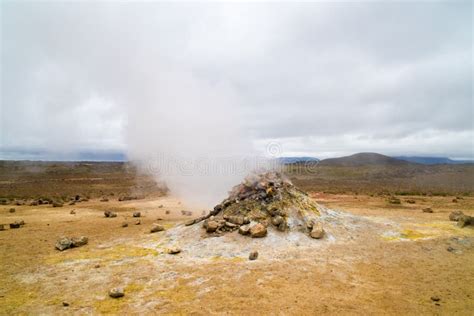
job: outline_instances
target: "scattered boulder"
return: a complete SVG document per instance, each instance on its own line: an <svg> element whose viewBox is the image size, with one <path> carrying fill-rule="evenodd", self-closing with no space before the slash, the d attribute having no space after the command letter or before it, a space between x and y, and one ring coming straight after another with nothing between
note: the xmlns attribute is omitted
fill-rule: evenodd
<svg viewBox="0 0 474 316"><path fill-rule="evenodd" d="M68 307L70 304L67 302L63 301L62 304L64 307Z"/></svg>
<svg viewBox="0 0 474 316"><path fill-rule="evenodd" d="M87 244L88 243L88 239L85 235L80 237L74 237L70 238L66 237L62 237L58 239L55 246L57 250L63 251L70 248L83 246Z"/></svg>
<svg viewBox="0 0 474 316"><path fill-rule="evenodd" d="M12 229L17 229L21 227L19 226L21 226L19 222L13 222L15 223L10 223L9 225L11 230Z"/></svg>
<svg viewBox="0 0 474 316"><path fill-rule="evenodd" d="M464 213L461 211L454 211L450 213L449 218L450 221L458 221L461 216L464 216Z"/></svg>
<svg viewBox="0 0 474 316"><path fill-rule="evenodd" d="M66 237L61 237L63 238L58 239L55 246L59 251L63 251L72 247L72 241L71 239Z"/></svg>
<svg viewBox="0 0 474 316"><path fill-rule="evenodd" d="M249 260L253 260L252 261L257 259L258 257L258 251L253 251L251 252L250 252L249 256Z"/></svg>
<svg viewBox="0 0 474 316"><path fill-rule="evenodd" d="M150 232L151 233L153 233L163 231L166 229L161 225L154 223L156 224L153 224L151 229Z"/></svg>
<svg viewBox="0 0 474 316"><path fill-rule="evenodd" d="M398 198L394 196L391 196L390 198L389 196L388 203L393 204L401 204L401 200Z"/></svg>
<svg viewBox="0 0 474 316"><path fill-rule="evenodd" d="M253 238L258 238L265 237L267 234L267 229L263 224L259 223L256 224L250 227L250 236Z"/></svg>
<svg viewBox="0 0 474 316"><path fill-rule="evenodd" d="M137 217L135 218L141 217L141 213L139 212L134 212L133 215L133 217Z"/></svg>
<svg viewBox="0 0 474 316"><path fill-rule="evenodd" d="M9 211L11 213L15 213L16 211L16 209L14 208L10 208Z"/></svg>
<svg viewBox="0 0 474 316"><path fill-rule="evenodd" d="M104 214L105 217L110 218L117 217L117 214L115 212L109 211L105 211Z"/></svg>
<svg viewBox="0 0 474 316"><path fill-rule="evenodd" d="M125 294L123 289L121 288L112 288L109 292L109 296L112 298L119 298L124 296Z"/></svg>
<svg viewBox="0 0 474 316"><path fill-rule="evenodd" d="M424 208L422 211L425 213L433 213L433 210L430 208Z"/></svg>
<svg viewBox="0 0 474 316"><path fill-rule="evenodd" d="M465 216L464 214L460 216L457 222L457 225L462 228L469 225L474 225L474 217L466 215Z"/></svg>
<svg viewBox="0 0 474 316"><path fill-rule="evenodd" d="M173 248L169 248L165 251L169 254L177 254L181 252L181 249L177 247L171 247Z"/></svg>
<svg viewBox="0 0 474 316"><path fill-rule="evenodd" d="M310 233L310 236L315 239L321 239L324 235L324 230L322 224L319 222L318 222L314 224Z"/></svg>
<svg viewBox="0 0 474 316"><path fill-rule="evenodd" d="M88 242L88 238L85 236L82 236L78 237L74 237L71 239L72 243L72 247L79 247L87 244Z"/></svg>

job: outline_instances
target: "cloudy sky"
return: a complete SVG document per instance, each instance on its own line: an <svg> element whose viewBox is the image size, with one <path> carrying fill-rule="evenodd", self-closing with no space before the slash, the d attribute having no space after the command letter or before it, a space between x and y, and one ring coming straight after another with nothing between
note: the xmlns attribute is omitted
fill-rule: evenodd
<svg viewBox="0 0 474 316"><path fill-rule="evenodd" d="M368 151L394 155L446 156L454 158L474 158L473 67L473 9L471 1L364 2L232 3L102 2L37 2L1 1L1 58L0 159L39 158L69 159L85 152L99 154L140 152L151 143L185 154L186 150L213 144L215 148L246 150L248 142L257 153L263 153L275 145L279 155L303 155L324 158Z"/></svg>

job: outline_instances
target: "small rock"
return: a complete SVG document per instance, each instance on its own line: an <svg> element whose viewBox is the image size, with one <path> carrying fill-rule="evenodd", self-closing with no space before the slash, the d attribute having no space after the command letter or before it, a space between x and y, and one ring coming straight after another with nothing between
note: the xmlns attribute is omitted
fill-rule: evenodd
<svg viewBox="0 0 474 316"><path fill-rule="evenodd" d="M219 226L218 222L214 221L210 220L212 221L207 221L206 228L206 232L208 233L212 233L216 231L219 227Z"/></svg>
<svg viewBox="0 0 474 316"><path fill-rule="evenodd" d="M55 201L52 203L53 208L54 207L63 207L63 203L62 203Z"/></svg>
<svg viewBox="0 0 474 316"><path fill-rule="evenodd" d="M159 205L158 208L163 208L163 205Z"/></svg>
<svg viewBox="0 0 474 316"><path fill-rule="evenodd" d="M71 209L70 214L75 215L76 214L75 210L72 210Z"/></svg>
<svg viewBox="0 0 474 316"><path fill-rule="evenodd" d="M192 220L188 220L185 222L185 226L190 226L194 224L195 223L195 219L190 219Z"/></svg>
<svg viewBox="0 0 474 316"><path fill-rule="evenodd" d="M94 264L94 268L96 268L96 269L101 267L101 265L100 264L96 264L95 266Z"/></svg>
<svg viewBox="0 0 474 316"><path fill-rule="evenodd" d="M271 221L274 226L279 226L284 220L284 218L282 216L278 215L276 216L274 216Z"/></svg>
<svg viewBox="0 0 474 316"><path fill-rule="evenodd" d="M68 204L70 205L74 205L77 203L74 201L72 201Z"/></svg>
<svg viewBox="0 0 474 316"><path fill-rule="evenodd" d="M181 252L181 249L177 247L171 247L173 248L168 248L166 252L169 254L177 254Z"/></svg>
<svg viewBox="0 0 474 316"><path fill-rule="evenodd" d="M169 215L170 213L169 209L168 211L167 209L165 212L166 215Z"/></svg>
<svg viewBox="0 0 474 316"><path fill-rule="evenodd" d="M109 296L113 298L119 298L124 296L124 292L122 288L112 288L109 292Z"/></svg>
<svg viewBox="0 0 474 316"><path fill-rule="evenodd" d="M141 223L141 221L140 220L136 220L135 223L135 225L140 225Z"/></svg>
<svg viewBox="0 0 474 316"><path fill-rule="evenodd" d="M68 307L70 304L69 303L64 301L63 303L62 301L62 304L64 307Z"/></svg>
<svg viewBox="0 0 474 316"><path fill-rule="evenodd" d="M5 229L4 224L0 224L0 231L4 231Z"/></svg>
<svg viewBox="0 0 474 316"><path fill-rule="evenodd" d="M455 250L453 247L449 246L447 248L448 253L449 252L454 252Z"/></svg>
<svg viewBox="0 0 474 316"><path fill-rule="evenodd" d="M21 226L25 225L25 221L22 219L15 222L16 223L17 223Z"/></svg>
<svg viewBox="0 0 474 316"><path fill-rule="evenodd" d="M319 222L318 222L313 225L310 235L312 238L319 239L323 237L324 235L324 230L322 224Z"/></svg>
<svg viewBox="0 0 474 316"><path fill-rule="evenodd" d="M71 240L72 244L70 245L73 247L79 247L87 244L88 242L88 238L85 236L81 236L77 238L75 237L74 236Z"/></svg>
<svg viewBox="0 0 474 316"><path fill-rule="evenodd" d="M458 220L456 225L462 228L469 225L473 225L474 223L474 217L473 217L466 215L461 215Z"/></svg>
<svg viewBox="0 0 474 316"><path fill-rule="evenodd" d="M464 213L461 211L454 211L450 213L449 218L450 221L458 221L461 216L464 216Z"/></svg>
<svg viewBox="0 0 474 316"><path fill-rule="evenodd" d="M141 213L139 212L134 212L133 215L133 217L137 217L135 218L141 217Z"/></svg>
<svg viewBox="0 0 474 316"><path fill-rule="evenodd" d="M432 296L431 299L432 301L437 302L441 300L438 296Z"/></svg>
<svg viewBox="0 0 474 316"><path fill-rule="evenodd" d="M124 222L125 223L122 223L121 227L126 228L124 227L128 227L128 223Z"/></svg>
<svg viewBox="0 0 474 316"><path fill-rule="evenodd" d="M58 239L55 246L59 251L62 251L71 248L72 244L72 240L66 237L61 237L63 238Z"/></svg>
<svg viewBox="0 0 474 316"><path fill-rule="evenodd" d="M239 226L230 222L227 222L226 220L225 225L225 226L231 229L233 229L238 227Z"/></svg>
<svg viewBox="0 0 474 316"><path fill-rule="evenodd" d="M456 198L452 200L453 203L457 203L458 201Z"/></svg>
<svg viewBox="0 0 474 316"><path fill-rule="evenodd" d="M104 216L106 217L110 217L111 211L104 211Z"/></svg>
<svg viewBox="0 0 474 316"><path fill-rule="evenodd" d="M433 213L433 210L430 208L424 208L422 211L425 213Z"/></svg>
<svg viewBox="0 0 474 316"><path fill-rule="evenodd" d="M10 208L9 211L11 213L15 213L16 211L16 209L14 208Z"/></svg>
<svg viewBox="0 0 474 316"><path fill-rule="evenodd" d="M258 257L258 251L253 251L251 252L250 252L249 256L249 260L256 260Z"/></svg>
<svg viewBox="0 0 474 316"><path fill-rule="evenodd" d="M112 218L117 217L117 214L114 212L110 212L110 213L109 217Z"/></svg>
<svg viewBox="0 0 474 316"><path fill-rule="evenodd" d="M256 224L250 227L250 234L252 238L260 238L265 237L267 233L267 229L263 224L259 223Z"/></svg>
<svg viewBox="0 0 474 316"><path fill-rule="evenodd" d="M239 234L244 235L246 235L250 234L250 225L246 224L248 225L243 225L239 227Z"/></svg>
<svg viewBox="0 0 474 316"><path fill-rule="evenodd" d="M100 202L109 202L109 199L105 197L104 196L101 200L100 198Z"/></svg>
<svg viewBox="0 0 474 316"><path fill-rule="evenodd" d="M20 228L20 223L16 222L12 223L9 224L10 228L11 229L15 229Z"/></svg>
<svg viewBox="0 0 474 316"><path fill-rule="evenodd" d="M152 229L151 227L150 233L161 232L159 231L163 231L166 229L161 225L157 224L153 224Z"/></svg>

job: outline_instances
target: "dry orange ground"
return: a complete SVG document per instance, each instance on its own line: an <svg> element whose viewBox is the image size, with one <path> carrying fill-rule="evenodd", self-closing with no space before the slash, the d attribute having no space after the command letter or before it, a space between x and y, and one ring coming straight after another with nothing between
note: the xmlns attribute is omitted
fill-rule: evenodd
<svg viewBox="0 0 474 316"><path fill-rule="evenodd" d="M386 238L360 231L352 242L330 244L324 248L307 249L284 259L275 260L261 248L258 261L249 261L243 257L227 258L214 257L201 260L187 260L185 255L172 256L164 254L160 234L148 234L149 226L159 218L168 229L183 220L182 207L178 201L165 197L152 200L101 203L96 200L62 208L17 206L15 213L8 213L9 206L0 206L0 223L8 223L20 218L25 220L26 225L20 229L0 231L0 314L197 314L291 314L295 315L320 314L448 314L471 315L474 308L474 228L459 229L446 219L450 211L458 208L473 216L474 199L469 197L452 204L452 197L416 197L416 204L389 205L383 197L313 194L316 200L324 205L381 221L388 219L397 222L406 239ZM63 235L73 236L86 235L90 241L86 246L61 252L54 250L55 239ZM106 293L113 286L124 286L126 295L121 299L111 299ZM112 209L118 212L118 218L103 218L104 209ZM141 225L134 225L133 210L142 211ZM432 207L435 213L429 214L420 212L423 207ZM143 242L151 242L156 248L142 248ZM430 299L433 295L440 298L438 305ZM123 221L130 223L127 228L120 227ZM66 301L71 305L63 308L62 301ZM203 210L193 210L195 217ZM77 210L75 215L70 214L71 209Z"/></svg>

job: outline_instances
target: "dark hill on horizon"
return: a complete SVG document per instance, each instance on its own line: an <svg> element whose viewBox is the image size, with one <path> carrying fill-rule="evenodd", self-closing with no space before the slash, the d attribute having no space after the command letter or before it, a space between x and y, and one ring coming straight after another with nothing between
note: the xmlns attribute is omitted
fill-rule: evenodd
<svg viewBox="0 0 474 316"><path fill-rule="evenodd" d="M351 167L362 166L379 165L388 166L386 165L395 166L406 166L414 164L414 163L394 158L380 154L376 153L358 153L353 155L336 158L332 158L321 160L318 165L325 166L342 166Z"/></svg>

